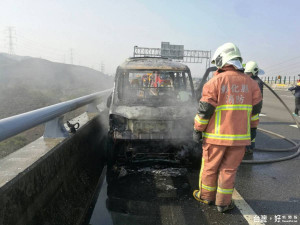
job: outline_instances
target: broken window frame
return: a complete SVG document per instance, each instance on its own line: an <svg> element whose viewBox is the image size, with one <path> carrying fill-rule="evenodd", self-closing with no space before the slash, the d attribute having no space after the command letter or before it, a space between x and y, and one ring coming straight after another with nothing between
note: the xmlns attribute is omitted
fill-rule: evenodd
<svg viewBox="0 0 300 225"><path fill-rule="evenodd" d="M128 85L130 85L129 78L129 73L134 72L134 73L138 72L142 72L151 71L148 69L126 69L118 68L117 71L115 78L115 86L116 84L115 90L115 94L114 103L117 104L122 103L124 98L124 81L128 80ZM183 82L184 92L188 89L191 93L192 97L192 99L195 99L195 95L193 83L191 75L190 70L176 70L172 71L170 70L154 69L152 72L154 71L158 73L162 73L167 72L174 74L179 73L179 75L173 78L173 87L171 88L180 88L175 86L177 85L176 79L180 79L178 80L181 81L177 83ZM154 88L158 89L161 87L156 87ZM181 79L178 78L182 77L184 78L180 80Z"/></svg>

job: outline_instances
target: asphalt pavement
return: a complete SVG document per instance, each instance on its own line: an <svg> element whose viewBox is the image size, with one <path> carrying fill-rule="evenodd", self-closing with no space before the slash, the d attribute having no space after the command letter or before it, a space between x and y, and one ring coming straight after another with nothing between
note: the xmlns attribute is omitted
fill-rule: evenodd
<svg viewBox="0 0 300 225"><path fill-rule="evenodd" d="M171 167L167 165L149 165L142 168L121 167L108 170L105 181L103 185L90 218L88 224L156 224L160 225L173 224L222 224L226 225L245 224L300 224L300 157L285 161L266 164L241 164L237 174L234 198L238 207L226 214L218 213L215 206L206 206L194 200L192 194L193 190L198 189L199 170L194 170L182 167ZM300 143L300 132L296 126L293 118L269 90L265 89L262 113L260 117L260 128L274 132ZM282 138L259 131L256 140L257 148L287 149L293 145ZM259 160L284 157L295 152L267 152L255 151L251 159ZM294 96L286 90L277 90L276 93L280 96L290 109L294 111Z"/></svg>
<svg viewBox="0 0 300 225"><path fill-rule="evenodd" d="M236 184L236 188L257 215L255 217L255 221L263 220L267 224L300 224L300 158L298 157L290 160L268 164L256 165L241 165L237 175ZM264 96L262 114L260 117L260 122L259 127L284 136L297 142L300 142L300 133L293 118L285 108L270 91L265 89ZM256 139L256 144L257 148L265 148L284 149L293 146L281 138L259 132ZM289 155L294 152L263 152L255 151L253 157L258 160L263 159L271 159ZM276 90L276 92L286 104L294 113L294 96L288 90ZM300 117L294 117L299 121Z"/></svg>

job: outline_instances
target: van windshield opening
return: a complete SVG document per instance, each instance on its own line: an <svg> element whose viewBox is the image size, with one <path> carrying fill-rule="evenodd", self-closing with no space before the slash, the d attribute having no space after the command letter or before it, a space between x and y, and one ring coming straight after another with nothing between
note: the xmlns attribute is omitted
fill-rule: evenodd
<svg viewBox="0 0 300 225"><path fill-rule="evenodd" d="M120 101L128 103L153 102L160 102L162 101L166 103L175 102L184 102L190 100L192 97L192 93L191 84L186 71L158 71L124 71L119 74L118 79L118 97Z"/></svg>

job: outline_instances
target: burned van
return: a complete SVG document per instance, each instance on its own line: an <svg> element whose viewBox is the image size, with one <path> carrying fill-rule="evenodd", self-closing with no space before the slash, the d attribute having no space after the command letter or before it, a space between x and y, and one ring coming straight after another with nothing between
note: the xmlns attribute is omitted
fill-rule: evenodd
<svg viewBox="0 0 300 225"><path fill-rule="evenodd" d="M106 103L109 108L109 136L114 146L110 151L116 152L128 159L141 159L145 157L158 158L171 158L179 152L173 150L184 143L192 142L193 120L196 110L196 101L192 79L189 68L184 64L165 58L161 58L140 57L138 58L129 58L117 68L113 92Z"/></svg>

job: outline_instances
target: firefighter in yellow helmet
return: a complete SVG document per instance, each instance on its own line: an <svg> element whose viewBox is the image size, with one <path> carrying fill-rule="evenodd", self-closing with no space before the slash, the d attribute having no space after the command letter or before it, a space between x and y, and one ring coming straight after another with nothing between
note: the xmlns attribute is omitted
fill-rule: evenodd
<svg viewBox="0 0 300 225"><path fill-rule="evenodd" d="M249 61L245 66L245 68L244 73L248 75L254 80L257 82L261 91L263 97L263 81L257 76L259 75L263 75L264 73L264 71L259 68L257 63L253 61Z"/></svg>
<svg viewBox="0 0 300 225"><path fill-rule="evenodd" d="M254 80L258 83L262 95L263 97L263 81L257 76L264 74L263 70L262 70L259 68L257 63L253 61L250 61L246 63L244 73L248 75ZM255 137L252 141L251 139L251 145L247 146L246 145L246 150L245 154L247 155L251 155L253 154L253 150L255 147ZM258 117L257 118L258 120Z"/></svg>
<svg viewBox="0 0 300 225"><path fill-rule="evenodd" d="M200 202L206 204L215 204L219 212L225 212L235 207L232 198L236 173L245 153L245 147L250 144L256 133L250 131L255 130L259 120L252 121L252 118L256 118L260 112L262 99L260 90L257 83L248 76L243 73L242 58L238 47L232 43L226 43L217 49L212 59L212 63L218 67L217 74L206 83L203 88L203 92L199 104L198 112L195 117L193 138L195 142L199 142L203 135L202 147L203 149L202 161L199 179L199 189L193 192L194 198Z"/></svg>

